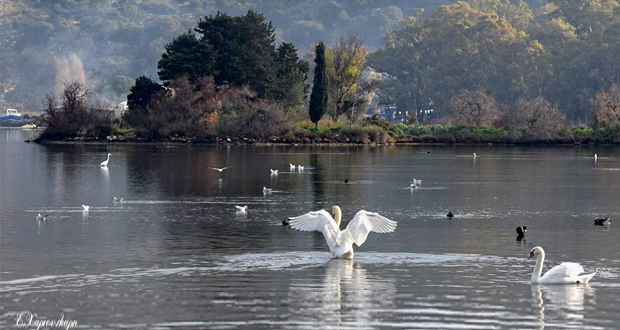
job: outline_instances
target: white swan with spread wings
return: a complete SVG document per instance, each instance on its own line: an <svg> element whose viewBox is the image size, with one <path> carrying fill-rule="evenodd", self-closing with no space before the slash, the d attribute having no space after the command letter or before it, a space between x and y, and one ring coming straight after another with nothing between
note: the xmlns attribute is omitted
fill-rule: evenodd
<svg viewBox="0 0 620 330"><path fill-rule="evenodd" d="M550 284L588 283L596 273L596 272L589 274L581 274L585 271L580 264L572 262L564 262L550 269L541 277L542 269L545 257L545 253L541 246L536 246L531 251L528 259L530 259L537 255L535 267L531 277L531 283Z"/></svg>
<svg viewBox="0 0 620 330"><path fill-rule="evenodd" d="M353 249L353 243L360 247L364 242L370 232L385 233L393 232L397 226L397 222L386 218L377 213L361 210L357 212L355 216L344 230L340 230L341 216L341 210L339 206L333 206L332 211L334 217L324 210L309 212L300 216L294 217L290 217L288 222L292 228L305 231L318 231L322 232L330 249L330 252L338 258L352 258L354 254Z"/></svg>

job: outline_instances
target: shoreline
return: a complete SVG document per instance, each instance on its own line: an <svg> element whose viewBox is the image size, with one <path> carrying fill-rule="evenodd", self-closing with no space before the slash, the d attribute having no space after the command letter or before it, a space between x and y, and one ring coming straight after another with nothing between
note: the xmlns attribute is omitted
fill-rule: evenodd
<svg viewBox="0 0 620 330"><path fill-rule="evenodd" d="M562 147L581 146L600 146L615 147L620 146L620 143L576 142L546 141L548 142L533 141L503 142L481 141L476 142L472 141L463 141L447 142L439 141L435 142L423 141L398 141L381 143L373 142L345 142L333 140L329 141L323 138L317 140L321 141L301 141L279 140L264 141L260 140L242 141L225 138L219 138L215 141L170 139L154 140L139 140L135 139L115 140L88 140L76 139L54 140L42 140L36 139L23 141L27 143L68 145L72 144L81 145L214 145L234 145L241 146L245 145L268 146L337 146L447 146L451 145L458 146L466 145L477 146L558 146Z"/></svg>
<svg viewBox="0 0 620 330"><path fill-rule="evenodd" d="M137 137L133 135L109 135L104 138L82 136L53 139L42 139L38 137L26 140L23 142L43 144L82 144L103 145L112 144L153 145L249 145L272 146L280 145L287 146L375 146L392 145L397 146L418 145L422 146L445 145L492 145L517 146L620 146L620 141L616 142L614 138L594 136L590 135L584 136L577 136L546 140L535 139L529 140L512 139L505 137L493 137L485 139L478 135L463 135L455 134L408 136L395 137L384 134L382 138L353 138L344 134L334 133L305 134L290 134L279 136L265 136L255 137L233 136L210 136L201 138L182 136L171 136L164 138L149 138ZM2 129L25 129L19 127L7 128ZM27 130L40 131L41 128Z"/></svg>

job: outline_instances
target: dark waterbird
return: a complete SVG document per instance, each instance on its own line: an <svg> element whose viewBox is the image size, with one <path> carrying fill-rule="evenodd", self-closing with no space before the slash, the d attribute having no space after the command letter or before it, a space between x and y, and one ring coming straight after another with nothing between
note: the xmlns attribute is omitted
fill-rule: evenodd
<svg viewBox="0 0 620 330"><path fill-rule="evenodd" d="M606 226L611 224L611 219L607 217L603 218L596 218L594 221L595 225L597 225Z"/></svg>
<svg viewBox="0 0 620 330"><path fill-rule="evenodd" d="M520 226L516 228L516 231L518 235L516 239L518 241L519 241L523 240L527 231L527 230L526 226L520 227Z"/></svg>
<svg viewBox="0 0 620 330"><path fill-rule="evenodd" d="M450 210L447 215L448 218L453 218L454 216Z"/></svg>

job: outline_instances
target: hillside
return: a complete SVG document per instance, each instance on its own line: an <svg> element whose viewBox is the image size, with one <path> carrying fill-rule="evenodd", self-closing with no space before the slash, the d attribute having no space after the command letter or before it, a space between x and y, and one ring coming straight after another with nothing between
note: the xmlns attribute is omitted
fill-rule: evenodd
<svg viewBox="0 0 620 330"><path fill-rule="evenodd" d="M194 0L115 0L95 1L57 0L53 1L31 0L0 0L0 108L23 106L25 111L36 111L42 108L41 104L44 94L61 91L64 83L76 80L85 80L106 103L115 104L123 100L129 88L137 76L144 75L157 79L157 63L166 45L176 36L193 27L201 17L213 15L220 11L233 15L241 15L252 9L264 14L276 29L278 42L292 42L302 54L308 52L313 43L323 39L328 46L333 43L339 35L354 32L363 37L365 46L372 50L382 47L384 34L394 30L404 18L415 15L422 7L424 16L440 5L453 2L448 0L318 0L280 1L258 0L249 1L219 0L204 1ZM529 5L534 8L541 5L542 0L529 0Z"/></svg>

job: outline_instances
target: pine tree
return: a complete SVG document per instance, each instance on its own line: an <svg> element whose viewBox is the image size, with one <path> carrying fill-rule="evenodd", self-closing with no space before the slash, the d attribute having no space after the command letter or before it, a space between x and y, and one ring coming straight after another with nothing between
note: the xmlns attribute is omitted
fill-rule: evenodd
<svg viewBox="0 0 620 330"><path fill-rule="evenodd" d="M326 111L328 100L328 83L326 71L325 46L321 40L316 47L315 53L316 53L314 62L316 63L314 74L313 85L310 99L309 110L310 119L318 130L318 122Z"/></svg>

